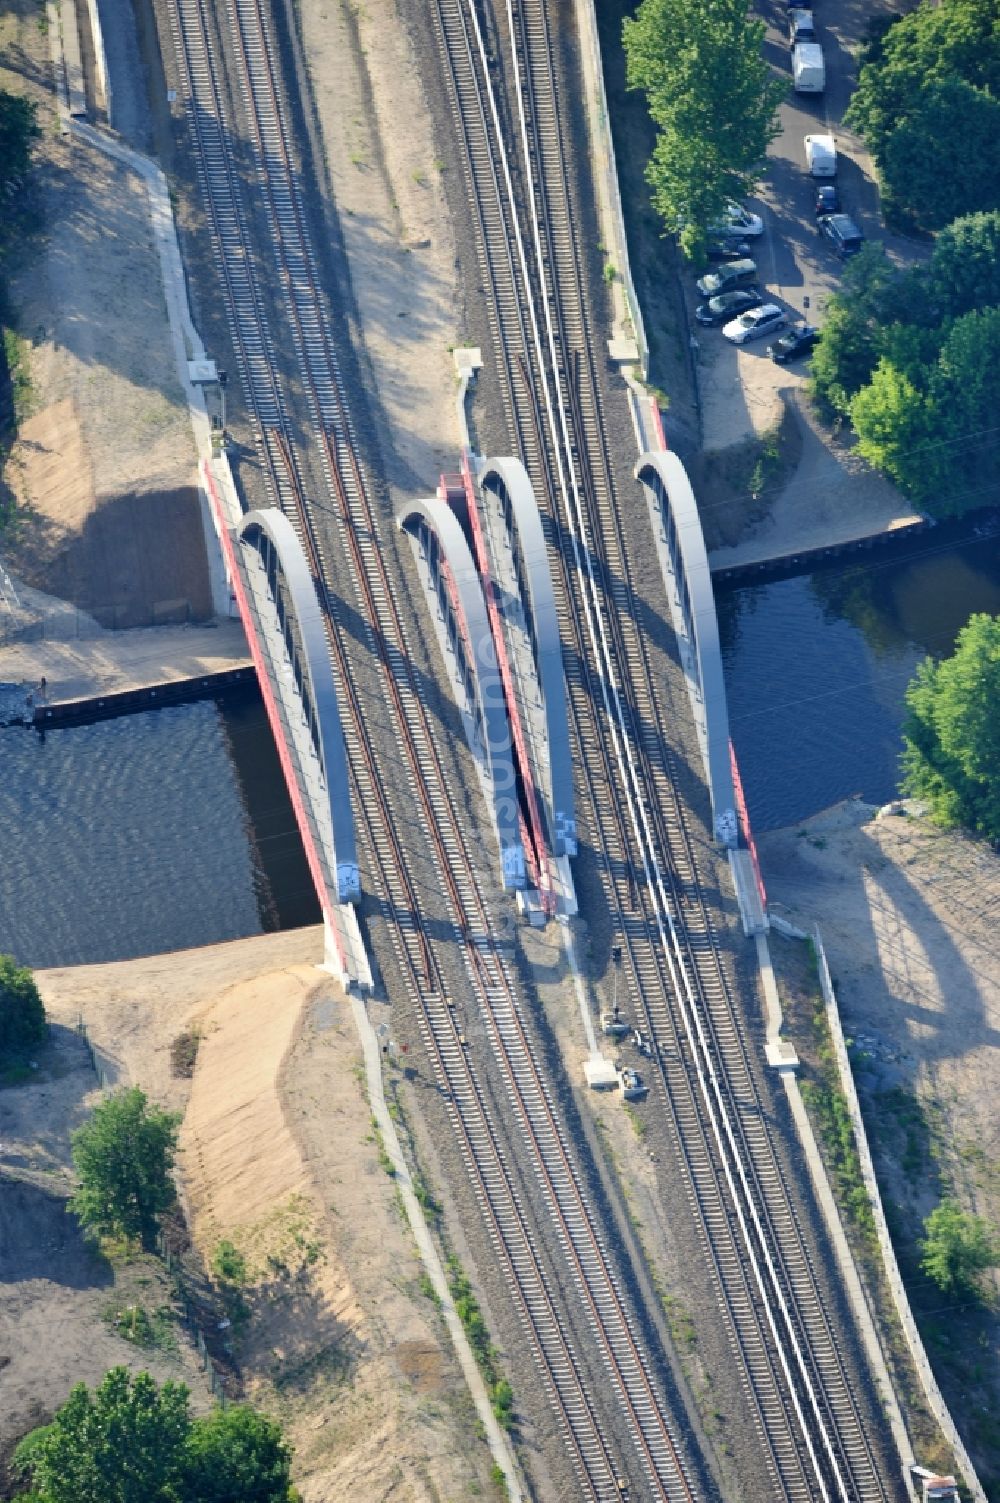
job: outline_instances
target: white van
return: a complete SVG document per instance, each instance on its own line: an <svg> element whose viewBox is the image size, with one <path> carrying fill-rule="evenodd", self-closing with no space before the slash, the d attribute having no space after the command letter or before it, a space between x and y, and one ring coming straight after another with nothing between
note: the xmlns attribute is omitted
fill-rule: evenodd
<svg viewBox="0 0 1000 1503"><path fill-rule="evenodd" d="M837 171L837 155L835 141L832 134L812 134L804 137L804 141L808 170L813 178L833 178Z"/></svg>
<svg viewBox="0 0 1000 1503"><path fill-rule="evenodd" d="M792 52L793 87L797 93L822 93L825 89L825 65L822 47L814 42L795 45Z"/></svg>

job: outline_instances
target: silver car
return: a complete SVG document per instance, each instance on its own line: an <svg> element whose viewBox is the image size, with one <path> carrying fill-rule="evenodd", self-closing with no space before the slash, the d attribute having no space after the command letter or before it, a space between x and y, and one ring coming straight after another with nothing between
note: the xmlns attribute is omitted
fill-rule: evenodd
<svg viewBox="0 0 1000 1503"><path fill-rule="evenodd" d="M776 304L765 304L760 307L749 310L725 326L722 331L725 338L733 343L742 344L762 336L770 334L784 327L786 320L785 312Z"/></svg>

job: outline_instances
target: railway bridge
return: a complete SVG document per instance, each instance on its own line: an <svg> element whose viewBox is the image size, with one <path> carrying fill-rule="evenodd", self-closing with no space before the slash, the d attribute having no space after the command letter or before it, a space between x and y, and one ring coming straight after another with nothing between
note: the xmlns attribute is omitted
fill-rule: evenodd
<svg viewBox="0 0 1000 1503"><path fill-rule="evenodd" d="M398 524L410 536L453 687L494 824L504 886L516 890L529 917L576 911L568 859L577 852L573 780L561 643L552 581L538 504L524 465L514 458L479 459L465 449L459 473L442 476L436 496L404 507Z"/></svg>
<svg viewBox="0 0 1000 1503"><path fill-rule="evenodd" d="M322 612L304 550L288 518L276 507L243 512L225 455L202 464L202 473L232 592L239 609L323 917L326 934L326 963L346 985L371 990L372 974L354 910L361 887L342 726Z"/></svg>

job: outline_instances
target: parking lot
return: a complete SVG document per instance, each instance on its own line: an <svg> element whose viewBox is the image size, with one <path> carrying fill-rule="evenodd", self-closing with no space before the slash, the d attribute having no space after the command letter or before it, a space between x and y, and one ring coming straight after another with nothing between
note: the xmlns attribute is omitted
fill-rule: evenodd
<svg viewBox="0 0 1000 1503"><path fill-rule="evenodd" d="M769 150L767 172L758 198L747 203L764 221L763 233L751 242L751 253L758 266L758 287L765 300L782 306L790 324L804 321L821 326L827 301L841 281L842 263L818 230L814 210L815 181L807 172L804 143L806 134L833 133L838 153L837 185L842 208L856 221L867 239L881 240L893 255L911 261L918 250L910 243L886 234L879 211L878 193L870 159L860 141L840 125L856 79L856 64L852 52L872 15L902 8L889 0L872 5L859 0L814 0L816 39L822 46L826 69L825 93L801 96L792 90L785 0L766 0L759 10L767 25L764 56L789 82L788 95L779 110L781 133ZM697 348L704 449L716 452L776 426L787 402L800 412L796 392L807 380L807 361L799 360L784 366L773 363L766 353L776 334L737 347L729 343L718 329L698 327L692 315L700 299L691 277L689 305ZM806 447L819 441L812 425L806 425Z"/></svg>

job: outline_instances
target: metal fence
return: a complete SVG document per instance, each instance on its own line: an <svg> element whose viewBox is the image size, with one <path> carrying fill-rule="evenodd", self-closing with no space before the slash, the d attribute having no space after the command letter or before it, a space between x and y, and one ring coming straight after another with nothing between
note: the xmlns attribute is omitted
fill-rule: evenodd
<svg viewBox="0 0 1000 1503"><path fill-rule="evenodd" d="M177 1280L181 1318L191 1335L209 1381L212 1393L223 1408L231 1401L227 1376L216 1362L208 1348L196 1309L186 1295L183 1284L184 1272L183 1261L172 1251L166 1238L161 1230L157 1239L157 1250L168 1272L174 1274Z"/></svg>
<svg viewBox="0 0 1000 1503"><path fill-rule="evenodd" d="M91 1040L82 1015L78 1015L77 1031L87 1049L99 1086L103 1090L109 1090L117 1084L118 1076L117 1068L100 1050Z"/></svg>

